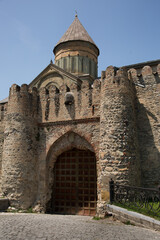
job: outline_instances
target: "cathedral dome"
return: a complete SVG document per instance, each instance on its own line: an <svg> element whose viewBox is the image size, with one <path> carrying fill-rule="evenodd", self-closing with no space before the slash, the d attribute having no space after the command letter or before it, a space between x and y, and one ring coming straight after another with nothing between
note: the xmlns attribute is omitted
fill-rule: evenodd
<svg viewBox="0 0 160 240"><path fill-rule="evenodd" d="M98 77L97 76L97 59L99 54L99 50L98 48L81 23L76 15L74 20L68 29L56 45L53 50L53 51L55 55L55 64L67 71L79 76L81 75L88 74L94 78Z"/></svg>
<svg viewBox="0 0 160 240"><path fill-rule="evenodd" d="M56 51L57 46L62 43L70 41L83 41L88 42L92 44L97 48L99 54L99 50L98 48L92 39L89 35L88 33L79 20L77 15L76 15L74 20L68 29L59 41L54 48L53 52L55 53Z"/></svg>

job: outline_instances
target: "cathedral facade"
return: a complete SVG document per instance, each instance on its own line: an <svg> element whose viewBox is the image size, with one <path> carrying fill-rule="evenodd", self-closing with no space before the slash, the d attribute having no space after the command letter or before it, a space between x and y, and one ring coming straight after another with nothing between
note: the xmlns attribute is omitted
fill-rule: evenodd
<svg viewBox="0 0 160 240"><path fill-rule="evenodd" d="M27 209L31 207L38 212L58 213L88 215L104 214L106 204L109 200L109 182L111 178L119 183L133 186L156 187L160 184L160 76L160 60L126 66L118 68L111 66L107 67L98 79L97 72L99 49L80 22L76 15L73 23L62 37L53 50L55 57L55 63L51 62L29 85L23 84L21 87L15 84L11 86L8 98L0 102L0 193L10 199L10 204L18 209Z"/></svg>

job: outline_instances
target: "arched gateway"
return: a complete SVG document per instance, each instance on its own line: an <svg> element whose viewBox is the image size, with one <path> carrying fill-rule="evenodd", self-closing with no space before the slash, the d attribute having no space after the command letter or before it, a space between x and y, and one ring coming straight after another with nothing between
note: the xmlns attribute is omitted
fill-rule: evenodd
<svg viewBox="0 0 160 240"><path fill-rule="evenodd" d="M49 204L49 212L54 213L70 214L87 215L96 215L97 193L97 182L96 161L95 154L89 150L82 150L75 148L70 149L72 150L66 151L59 155L53 169L54 181L53 179L52 195L51 200Z"/></svg>

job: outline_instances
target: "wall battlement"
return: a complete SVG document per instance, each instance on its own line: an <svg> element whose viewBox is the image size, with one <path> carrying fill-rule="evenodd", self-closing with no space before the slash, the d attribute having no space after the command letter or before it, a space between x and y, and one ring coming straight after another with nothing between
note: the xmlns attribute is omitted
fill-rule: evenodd
<svg viewBox="0 0 160 240"><path fill-rule="evenodd" d="M128 74L127 69L123 67L124 68L119 68L119 69L115 67L111 66L107 67L106 71L103 71L101 75L101 80L106 79L106 84L110 85L110 87L114 87L119 86L119 87L127 85L125 86L127 87L132 86L132 82L130 78L128 78Z"/></svg>
<svg viewBox="0 0 160 240"><path fill-rule="evenodd" d="M13 84L10 89L9 95L8 108L8 114L11 113L19 113L27 116L31 115L32 117L36 115L37 113L37 90L36 88L30 89L29 88L27 84L23 84L21 87L15 84Z"/></svg>
<svg viewBox="0 0 160 240"><path fill-rule="evenodd" d="M145 86L150 85L156 84L160 83L160 64L157 65L151 66L149 66L147 65L142 68L137 69L133 68L129 69L128 72L128 78L133 80L135 84L141 84Z"/></svg>
<svg viewBox="0 0 160 240"><path fill-rule="evenodd" d="M18 112L27 115L36 116L38 113L38 122L47 122L67 120L76 119L96 117L99 116L101 89L101 83L103 86L105 79L105 88L111 91L117 91L121 90L135 94L135 88L132 86L135 84L145 86L153 84L160 82L160 63L155 67L145 66L141 69L137 69L117 68L110 66L104 71L103 71L101 76L101 80L94 80L92 87L88 81L83 81L80 87L74 83L69 86L63 84L58 90L55 86L51 85L47 88L41 88L38 93L36 88L29 89L28 85L24 84L20 87L14 84L11 88L9 97L8 112ZM69 104L65 104L66 98L67 93L71 93L73 97L73 101Z"/></svg>
<svg viewBox="0 0 160 240"><path fill-rule="evenodd" d="M52 85L47 88L41 88L38 93L36 88L30 89L25 83L21 87L15 84L11 86L9 95L8 108L8 113L19 113L23 115L36 117L38 113L38 122L46 122L66 120L74 119L87 118L95 117L99 115L100 95L100 90L101 84L99 80L95 80L92 86L86 81L83 82L81 86L75 84L71 84L69 88L67 85L63 85L58 89ZM73 97L72 103L66 103L67 95L71 94Z"/></svg>
<svg viewBox="0 0 160 240"><path fill-rule="evenodd" d="M111 66L110 66L105 70L107 71L102 71L101 78L102 79L106 78L108 79L108 83L112 85L112 83L119 85L123 84L125 83L127 87L127 83L128 81L128 86L130 86L134 83L135 84L141 84L145 86L149 85L156 84L160 83L160 64L156 64L158 65L149 66L147 65L140 68L129 68L129 69L126 67L118 68ZM124 77L123 81L122 79L122 74ZM121 83L120 80L120 76L121 78ZM112 77L112 78L109 77L113 76ZM125 82L124 80L125 78Z"/></svg>

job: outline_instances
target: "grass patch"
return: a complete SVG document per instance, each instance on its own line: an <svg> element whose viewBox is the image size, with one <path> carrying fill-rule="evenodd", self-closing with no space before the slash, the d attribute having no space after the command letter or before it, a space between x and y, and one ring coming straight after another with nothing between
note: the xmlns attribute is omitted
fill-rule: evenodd
<svg viewBox="0 0 160 240"><path fill-rule="evenodd" d="M101 218L97 216L95 216L94 215L93 220L101 220Z"/></svg>
<svg viewBox="0 0 160 240"><path fill-rule="evenodd" d="M7 210L7 212L12 213L34 213L32 208L30 208L26 210L21 209L17 209L13 207L10 206Z"/></svg>
<svg viewBox="0 0 160 240"><path fill-rule="evenodd" d="M5 211L11 213L18 213L18 210L17 209L13 209L9 208Z"/></svg>
<svg viewBox="0 0 160 240"><path fill-rule="evenodd" d="M32 208L30 208L24 211L26 213L34 213Z"/></svg>
<svg viewBox="0 0 160 240"><path fill-rule="evenodd" d="M135 224L132 224L129 220L123 223L126 225L130 225L135 226Z"/></svg>
<svg viewBox="0 0 160 240"><path fill-rule="evenodd" d="M148 206L144 207L144 206L138 209L139 208L137 208L133 205L128 206L118 203L112 203L115 205L126 209L130 211L132 211L143 214L150 217L154 218L160 221L160 212L157 214L159 215L157 215L148 208L146 207ZM159 205L159 203L153 203L153 209L157 209ZM137 204L138 206L138 203Z"/></svg>

